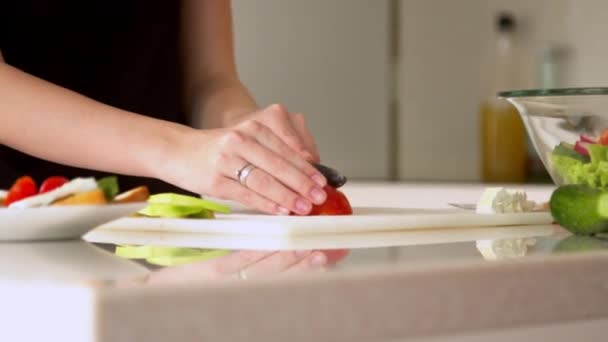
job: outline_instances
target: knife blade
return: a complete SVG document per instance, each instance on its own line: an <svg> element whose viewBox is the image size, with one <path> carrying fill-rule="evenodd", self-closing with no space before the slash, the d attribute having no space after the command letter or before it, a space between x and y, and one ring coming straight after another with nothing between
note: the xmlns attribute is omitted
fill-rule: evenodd
<svg viewBox="0 0 608 342"><path fill-rule="evenodd" d="M327 184L335 188L339 188L343 186L347 181L347 177L341 174L336 170L328 166L317 163L313 163L313 165L327 180Z"/></svg>

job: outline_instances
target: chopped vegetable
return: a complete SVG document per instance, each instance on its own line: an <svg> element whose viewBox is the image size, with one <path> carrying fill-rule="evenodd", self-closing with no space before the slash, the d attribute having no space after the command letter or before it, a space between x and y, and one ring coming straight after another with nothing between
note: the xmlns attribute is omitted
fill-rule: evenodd
<svg viewBox="0 0 608 342"><path fill-rule="evenodd" d="M592 144L596 144L598 143L597 139L596 139L584 134L581 134L580 137L580 141Z"/></svg>
<svg viewBox="0 0 608 342"><path fill-rule="evenodd" d="M140 186L115 196L113 202L116 203L126 203L141 202L145 201L149 198L150 194L149 193L149 189L145 186Z"/></svg>
<svg viewBox="0 0 608 342"><path fill-rule="evenodd" d="M106 204L107 200L103 191L99 189L96 189L91 191L78 193L57 201L52 204L56 205L99 205Z"/></svg>
<svg viewBox="0 0 608 342"><path fill-rule="evenodd" d="M39 192L40 194L45 193L60 187L70 181L67 178L59 176L53 176L48 178L41 184Z"/></svg>
<svg viewBox="0 0 608 342"><path fill-rule="evenodd" d="M589 162L590 158L587 156L581 154L574 150L574 146L563 142L556 146L552 153L553 156L563 156L572 158L580 161L584 163Z"/></svg>
<svg viewBox="0 0 608 342"><path fill-rule="evenodd" d="M201 215L201 217L210 216L209 219L214 217L213 213L209 214L200 214L204 211L209 212L209 211L203 208L199 207L187 206L183 206L167 204L154 203L150 203L143 209L138 212L139 214L152 217L179 218L184 217L188 217Z"/></svg>
<svg viewBox="0 0 608 342"><path fill-rule="evenodd" d="M602 145L608 145L608 129L604 129L601 133L599 139L598 138L598 143Z"/></svg>
<svg viewBox="0 0 608 342"><path fill-rule="evenodd" d="M574 150L581 154L585 156L588 156L589 154L588 149L589 143L579 141L575 143Z"/></svg>
<svg viewBox="0 0 608 342"><path fill-rule="evenodd" d="M151 217L180 218L199 218L210 219L215 218L214 212L226 213L230 213L230 207L225 205L194 197L179 194L169 193L164 193L151 196L148 200L148 206L137 213Z"/></svg>
<svg viewBox="0 0 608 342"><path fill-rule="evenodd" d="M16 180L17 181L13 184L4 200L4 205L7 206L15 202L35 195L39 192L35 181L31 177L27 176L23 176Z"/></svg>
<svg viewBox="0 0 608 342"><path fill-rule="evenodd" d="M206 209L217 212L224 213L230 213L230 207L226 205L190 196L172 193L162 193L150 196L149 203L154 204L165 204L177 206L197 207L202 209Z"/></svg>
<svg viewBox="0 0 608 342"><path fill-rule="evenodd" d="M102 190L107 200L110 201L119 193L119 189L117 177L115 176L108 176L110 177L105 177L98 180L97 183L98 188Z"/></svg>

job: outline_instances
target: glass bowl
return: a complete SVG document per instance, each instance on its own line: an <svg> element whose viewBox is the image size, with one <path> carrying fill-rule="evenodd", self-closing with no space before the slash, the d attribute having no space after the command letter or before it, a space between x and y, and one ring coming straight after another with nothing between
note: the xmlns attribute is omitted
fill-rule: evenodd
<svg viewBox="0 0 608 342"><path fill-rule="evenodd" d="M553 180L558 185L571 184L586 184L596 187L608 187L608 88L570 88L564 89L524 90L502 92L497 95L507 100L515 106L520 113L528 134L545 167Z"/></svg>

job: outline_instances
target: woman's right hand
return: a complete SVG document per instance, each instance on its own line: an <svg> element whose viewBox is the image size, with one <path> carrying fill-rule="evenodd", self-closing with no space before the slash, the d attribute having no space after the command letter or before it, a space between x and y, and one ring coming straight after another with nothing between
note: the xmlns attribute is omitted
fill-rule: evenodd
<svg viewBox="0 0 608 342"><path fill-rule="evenodd" d="M192 130L166 153L167 159L157 171L156 177L193 192L240 202L250 207L269 214L287 215L291 212L301 215L307 215L311 210L313 204L322 204L326 198L326 194L322 188L326 185L326 178L269 127L268 122L273 122L277 116L270 110L257 111L254 119L248 119L233 127L213 130ZM238 172L249 164L254 165L253 169L243 183L239 182Z"/></svg>

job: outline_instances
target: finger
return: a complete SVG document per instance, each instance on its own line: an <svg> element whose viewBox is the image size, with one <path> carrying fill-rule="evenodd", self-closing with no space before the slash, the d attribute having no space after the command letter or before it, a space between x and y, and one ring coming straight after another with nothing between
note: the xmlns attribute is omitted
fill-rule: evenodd
<svg viewBox="0 0 608 342"><path fill-rule="evenodd" d="M301 261L306 259L312 253L309 251L285 251L281 252L278 252L269 257L247 267L244 270L249 278L253 278L253 277L280 273L286 270L290 267L301 262Z"/></svg>
<svg viewBox="0 0 608 342"><path fill-rule="evenodd" d="M287 215L294 210L293 206L285 206L284 203L296 203L300 197L295 193L274 179L269 179L269 175L262 175L254 176L254 174L264 172L259 169L253 169L245 180L245 186L242 185L238 179L238 170L241 170L250 163L240 157L223 158L218 166L221 173L227 177L235 180L242 189L236 190L234 183L218 185L218 191L226 196L230 199L234 199L248 206L270 214ZM255 195L245 195L251 192ZM267 179L261 179L258 177L264 177Z"/></svg>
<svg viewBox="0 0 608 342"><path fill-rule="evenodd" d="M253 136L266 142L260 145L259 141L250 139L243 139L233 153L239 155L244 159L275 177L257 177L264 183L259 186L264 187L274 185L277 192L278 185L271 178L276 177L281 183L299 193L305 199L316 204L322 204L326 198L326 193L317 182L317 178L322 177L318 171L311 165L307 163L306 168L311 172L307 175L280 155L274 152L272 149L266 148L265 144L281 144L280 140L276 138L273 132L263 125L255 121L250 121L243 128L250 137ZM294 199L289 193L285 192L282 195L286 198L279 198L281 201ZM272 200L278 200L274 196ZM281 146L274 146L278 149ZM295 203L288 203L295 205Z"/></svg>
<svg viewBox="0 0 608 342"><path fill-rule="evenodd" d="M261 144L277 154L289 162L310 178L314 182L321 187L324 187L327 183L327 181L321 172L318 171L312 164L295 153L292 148L279 138L272 130L262 123L252 120L251 121L243 125L243 129L249 132L249 134Z"/></svg>
<svg viewBox="0 0 608 342"><path fill-rule="evenodd" d="M278 252L272 251L271 252L265 251L237 251L221 258L212 260L213 265L212 266L215 272L220 275L231 275L240 271L267 258L271 257Z"/></svg>
<svg viewBox="0 0 608 342"><path fill-rule="evenodd" d="M294 127L300 138L304 143L307 149L312 155L313 160L308 160L316 163L320 162L320 157L316 143L306 123L304 116L300 113L296 113L291 116L292 122Z"/></svg>
<svg viewBox="0 0 608 342"><path fill-rule="evenodd" d="M309 151L306 145L291 122L290 116L286 108L282 105L278 104L274 104L261 111L269 116L269 120L265 120L265 124L282 140L302 157L306 160L312 160L314 157L311 151Z"/></svg>
<svg viewBox="0 0 608 342"><path fill-rule="evenodd" d="M235 200L249 207L262 212L275 215L289 215L291 209L285 207L259 194L254 191L243 186L239 183L229 178L223 178L217 185L216 193L219 198L226 199Z"/></svg>
<svg viewBox="0 0 608 342"><path fill-rule="evenodd" d="M307 271L312 271L325 270L325 268L328 264L326 256L320 252L312 252L310 255L298 263L293 265L287 269L284 273L286 274L301 273Z"/></svg>
<svg viewBox="0 0 608 342"><path fill-rule="evenodd" d="M295 213L302 215L307 215L312 209L312 203L307 199L299 195L292 191L267 172L260 168L255 168L250 173L246 180L246 187L261 195L269 200L274 202Z"/></svg>

